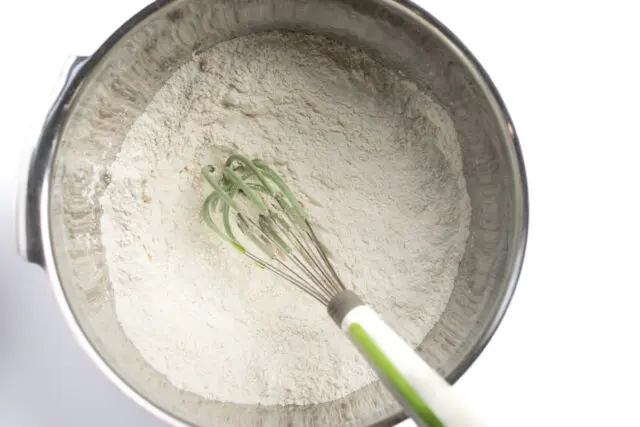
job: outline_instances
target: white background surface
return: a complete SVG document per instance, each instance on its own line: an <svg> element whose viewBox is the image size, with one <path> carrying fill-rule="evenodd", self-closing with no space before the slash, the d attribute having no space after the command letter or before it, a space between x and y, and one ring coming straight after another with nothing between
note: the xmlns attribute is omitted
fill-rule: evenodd
<svg viewBox="0 0 640 427"><path fill-rule="evenodd" d="M490 426L585 426L608 425L640 426L637 405L640 351L639 252L640 180L638 172L640 105L637 11L632 1L580 2L484 0L424 0L418 2L453 30L481 61L500 90L511 113L522 144L529 179L531 211L530 240L519 287L507 316L488 348L456 386L466 398L480 408ZM38 268L24 264L15 253L13 208L20 153L37 129L61 65L68 54L90 54L117 26L146 4L146 0L61 0L51 1L10 1L3 5L0 33L0 130L0 427L55 427L114 426L162 427L161 423L130 402L102 376L74 342L59 313L44 274Z"/></svg>

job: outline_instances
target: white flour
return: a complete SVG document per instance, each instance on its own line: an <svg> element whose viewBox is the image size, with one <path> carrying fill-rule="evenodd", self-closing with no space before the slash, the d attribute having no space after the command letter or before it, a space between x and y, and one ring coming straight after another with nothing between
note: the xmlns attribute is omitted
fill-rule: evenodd
<svg viewBox="0 0 640 427"><path fill-rule="evenodd" d="M273 164L293 186L314 199L301 198L314 220L325 228L324 241L338 260L339 274L409 342L417 345L440 316L450 295L468 233L470 209L455 132L447 114L411 82L381 66L361 52L316 36L269 33L221 43L182 67L159 92L132 127L118 157L110 169L111 182L100 201L104 210L101 224L118 319L129 339L147 361L178 387L212 399L237 403L302 404L337 399L367 384L375 378L367 365L327 315L323 306L268 271L261 270L220 240L203 222L200 208L209 189L199 171L208 162L218 167L232 151L259 157Z"/></svg>

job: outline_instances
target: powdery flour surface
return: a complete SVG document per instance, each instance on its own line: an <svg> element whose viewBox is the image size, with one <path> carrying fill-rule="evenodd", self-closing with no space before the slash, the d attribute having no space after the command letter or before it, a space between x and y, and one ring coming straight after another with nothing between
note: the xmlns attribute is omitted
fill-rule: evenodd
<svg viewBox="0 0 640 427"><path fill-rule="evenodd" d="M317 36L273 32L224 42L195 58L172 76L132 127L114 164L110 168L111 182L100 201L104 211L101 224L117 315L124 331L146 361L178 387L215 400L253 404L307 404L337 399L375 380L374 374L326 313L324 307L270 272L261 270L218 239L202 220L201 207L209 189L199 171L206 164L220 165L234 151L269 161L296 189L336 260L340 275L410 343L417 345L443 312L451 291L468 233L470 210L455 133L448 115L412 82L381 66L360 51Z"/></svg>

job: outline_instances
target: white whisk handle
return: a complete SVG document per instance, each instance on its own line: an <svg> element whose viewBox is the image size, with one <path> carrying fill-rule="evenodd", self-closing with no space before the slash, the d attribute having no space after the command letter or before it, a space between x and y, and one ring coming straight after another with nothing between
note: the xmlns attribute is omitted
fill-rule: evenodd
<svg viewBox="0 0 640 427"><path fill-rule="evenodd" d="M425 427L478 427L483 425L462 403L452 387L433 369L367 305L357 305L349 310L342 319L340 326L355 344L402 406L407 414L411 416L418 425Z"/></svg>

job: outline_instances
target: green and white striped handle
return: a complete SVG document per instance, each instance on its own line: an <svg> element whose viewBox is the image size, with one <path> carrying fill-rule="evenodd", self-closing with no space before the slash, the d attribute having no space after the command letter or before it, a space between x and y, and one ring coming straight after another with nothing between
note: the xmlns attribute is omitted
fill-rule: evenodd
<svg viewBox="0 0 640 427"><path fill-rule="evenodd" d="M402 406L407 414L421 427L479 427L483 425L470 412L455 394L453 388L432 368L368 306L364 305L358 297L347 290L342 301L333 300L329 307L329 313L353 342L364 356L383 382Z"/></svg>

